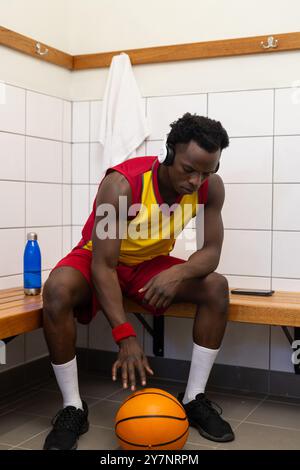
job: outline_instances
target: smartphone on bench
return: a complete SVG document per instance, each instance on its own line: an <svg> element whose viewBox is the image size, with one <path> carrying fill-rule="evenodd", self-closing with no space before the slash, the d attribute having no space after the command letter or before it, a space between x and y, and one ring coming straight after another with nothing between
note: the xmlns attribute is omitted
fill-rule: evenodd
<svg viewBox="0 0 300 470"><path fill-rule="evenodd" d="M262 296L271 296L274 292L274 290L253 289L252 289L236 288L237 289L232 289L231 292L232 294L243 295Z"/></svg>

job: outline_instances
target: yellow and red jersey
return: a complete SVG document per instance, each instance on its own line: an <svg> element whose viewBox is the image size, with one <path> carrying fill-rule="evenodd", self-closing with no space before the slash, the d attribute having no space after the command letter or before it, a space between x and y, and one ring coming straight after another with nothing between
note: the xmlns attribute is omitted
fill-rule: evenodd
<svg viewBox="0 0 300 470"><path fill-rule="evenodd" d="M159 191L157 171L159 166L158 157L137 157L124 162L107 170L106 175L114 171L121 173L129 182L132 193L132 205L137 204L135 213L132 217L128 217L126 233L122 240L120 249L119 262L129 266L133 266L161 255L168 255L173 248L177 237L190 220L196 215L198 204L206 204L208 195L208 180L205 180L197 192L178 196L171 211L163 199ZM78 245L83 248L92 251L92 233L94 225L96 212L96 200L95 198L92 211L82 230L82 239Z"/></svg>

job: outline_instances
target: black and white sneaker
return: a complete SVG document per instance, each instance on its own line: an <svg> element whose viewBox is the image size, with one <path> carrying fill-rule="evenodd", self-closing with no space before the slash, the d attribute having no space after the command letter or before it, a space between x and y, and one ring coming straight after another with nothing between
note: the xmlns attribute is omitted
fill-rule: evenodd
<svg viewBox="0 0 300 470"><path fill-rule="evenodd" d="M88 431L89 427L88 416L88 409L87 405L83 400L83 410L75 408L74 406L68 406L60 410L52 420L53 429L51 430L46 439L43 449L46 450L76 450L79 437Z"/></svg>
<svg viewBox="0 0 300 470"><path fill-rule="evenodd" d="M203 393L199 393L192 401L186 404L181 403L185 394L180 392L178 399L184 408L191 426L197 428L201 436L207 439L218 442L228 442L234 440L234 434L230 424L221 418L222 410L219 406L207 399ZM216 406L220 409L218 410L213 406Z"/></svg>

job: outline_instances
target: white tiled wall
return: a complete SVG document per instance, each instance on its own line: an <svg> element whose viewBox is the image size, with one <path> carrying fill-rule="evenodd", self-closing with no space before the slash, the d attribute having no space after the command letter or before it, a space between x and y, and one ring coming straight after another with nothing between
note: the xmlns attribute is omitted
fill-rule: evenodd
<svg viewBox="0 0 300 470"><path fill-rule="evenodd" d="M45 283L52 267L71 247L71 123L72 103L61 99L12 86L6 86L4 103L0 103L0 195L1 199L0 212L0 288L8 288L23 285L23 253L26 241L26 233L30 231L37 232L42 255L42 278ZM1 367L0 371L47 354L47 350L42 331L39 330L13 340L8 346L7 365Z"/></svg>
<svg viewBox="0 0 300 470"><path fill-rule="evenodd" d="M169 124L187 111L208 116L221 121L230 135L230 147L223 152L219 173L224 181L226 194L223 215L225 232L223 249L218 271L224 274L232 287L269 288L288 290L300 290L300 260L298 247L300 242L300 223L298 206L300 201L300 157L300 108L295 89L267 89L232 92L155 97L145 98L145 110L151 124L151 134L146 143L145 152L138 155L156 155L162 144L162 140L169 129ZM89 210L96 193L100 168L101 147L98 143L102 101L74 103L73 140L73 223L73 241L80 239L80 225L88 214L88 199L86 182L90 183ZM222 347L217 362L266 369L270 366L275 370L292 370L289 360L291 350L280 329L271 329L267 326L230 324L227 329ZM191 352L191 335L192 321L166 318L165 355L170 358L189 359ZM186 259L195 249L191 240L195 230L191 225L176 243L173 255ZM107 344L106 319L94 320L104 332L101 336L103 343L99 345L100 338L94 329L90 341L91 347L112 349L111 343ZM152 345L149 336L145 333L145 351L152 355Z"/></svg>
<svg viewBox="0 0 300 470"><path fill-rule="evenodd" d="M151 124L151 135L138 151L137 155L156 155L170 124L186 111L208 116L221 121L230 136L230 147L223 152L219 173L225 183L226 197L223 212L225 233L223 249L218 271L227 276L231 287L268 288L287 290L300 290L300 221L298 208L300 199L300 102L294 88L207 93L175 96L146 97L144 101L146 112ZM0 106L0 141L1 161L0 190L7 203L0 208L1 229L0 258L0 288L21 284L22 256L26 231L32 228L38 232L43 255L44 278L58 259L80 240L82 227L91 209L100 179L101 147L99 143L99 131L102 107L101 101L70 102L10 86L7 90L5 104ZM290 348L280 329L271 329L267 326L233 324L228 327L218 362L258 368L291 371ZM182 359L190 359L192 321L182 319L166 319L165 356ZM108 321L102 316L93 321L95 328L79 327L78 345L110 349L114 346L108 341ZM173 254L186 259L194 250L191 240L188 247L183 238L177 241ZM151 353L151 342L146 332L138 325L147 352ZM39 353L30 343L27 349L27 359ZM194 235L194 227L185 229L186 239ZM5 248L9 242L15 248L10 252ZM33 335L26 335L25 345Z"/></svg>

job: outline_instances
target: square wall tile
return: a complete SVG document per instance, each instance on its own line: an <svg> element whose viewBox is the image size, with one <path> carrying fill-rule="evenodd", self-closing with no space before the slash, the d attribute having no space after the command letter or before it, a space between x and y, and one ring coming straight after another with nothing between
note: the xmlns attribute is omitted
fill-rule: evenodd
<svg viewBox="0 0 300 470"><path fill-rule="evenodd" d="M63 148L62 146L63 152L62 162L63 166L63 183L71 184L72 180L72 144L67 143L63 143Z"/></svg>
<svg viewBox="0 0 300 470"><path fill-rule="evenodd" d="M163 140L157 140L153 141L147 141L146 144L146 155L149 156L157 156L159 153L161 149L163 144Z"/></svg>
<svg viewBox="0 0 300 470"><path fill-rule="evenodd" d="M216 363L236 366L249 367L261 369L269 369L269 326L263 325L242 324L235 322L229 322L226 329L221 348L216 360Z"/></svg>
<svg viewBox="0 0 300 470"><path fill-rule="evenodd" d="M1 202L0 207L0 228L23 227L25 226L25 182L0 181L0 198Z"/></svg>
<svg viewBox="0 0 300 470"><path fill-rule="evenodd" d="M90 185L89 188L89 211L90 213L93 209L93 204L98 192L99 185Z"/></svg>
<svg viewBox="0 0 300 470"><path fill-rule="evenodd" d="M58 184L28 183L26 185L26 224L32 226L41 226L62 225L62 186Z"/></svg>
<svg viewBox="0 0 300 470"><path fill-rule="evenodd" d="M62 227L27 227L26 230L28 232L32 231L36 232L38 236L38 240L40 248L42 260L42 270L51 270L62 257Z"/></svg>
<svg viewBox="0 0 300 470"><path fill-rule="evenodd" d="M274 184L274 230L296 230L300 231L300 215L299 211L300 195L300 184Z"/></svg>
<svg viewBox="0 0 300 470"><path fill-rule="evenodd" d="M256 90L254 91L244 91L216 93L209 93L208 98L208 114L210 118L220 121L230 137L249 136L265 136L273 134L273 90Z"/></svg>
<svg viewBox="0 0 300 470"><path fill-rule="evenodd" d="M0 364L0 373L17 366L23 364L25 359L24 354L24 335L20 335L14 339L9 343L6 346L6 364Z"/></svg>
<svg viewBox="0 0 300 470"><path fill-rule="evenodd" d="M62 257L66 256L71 250L72 248L72 242L71 244L72 238L72 230L71 226L64 226L63 229L63 238L62 253Z"/></svg>
<svg viewBox="0 0 300 470"><path fill-rule="evenodd" d="M274 183L289 183L294 182L300 183L300 136L277 136L274 140Z"/></svg>
<svg viewBox="0 0 300 470"><path fill-rule="evenodd" d="M0 146L1 150L0 155L0 160L1 168L0 175L1 179L20 180L25 180L25 137L23 136L11 134L0 132Z"/></svg>
<svg viewBox="0 0 300 470"><path fill-rule="evenodd" d="M23 256L26 242L25 235L25 228L19 229L0 229L0 257L1 261L0 266L0 276L5 276L23 273Z"/></svg>
<svg viewBox="0 0 300 470"><path fill-rule="evenodd" d="M300 134L300 88L288 88L286 89L279 89L275 90L275 135L281 134L288 135L296 134Z"/></svg>
<svg viewBox="0 0 300 470"><path fill-rule="evenodd" d="M220 162L220 168L218 173L222 178L225 183L272 183L272 165L273 141L273 137L246 137L244 138L231 138L229 147L223 150Z"/></svg>
<svg viewBox="0 0 300 470"><path fill-rule="evenodd" d="M62 183L62 144L59 142L48 140L26 137L26 177L27 181L45 182Z"/></svg>
<svg viewBox="0 0 300 470"><path fill-rule="evenodd" d="M39 329L25 334L25 361L28 362L43 357L48 354L48 350L44 336L43 329Z"/></svg>
<svg viewBox="0 0 300 470"><path fill-rule="evenodd" d="M272 204L272 184L225 184L225 200L222 212L224 227L227 229L254 229L271 230Z"/></svg>
<svg viewBox="0 0 300 470"><path fill-rule="evenodd" d="M73 102L72 117L72 142L89 142L89 131L90 123L89 124L90 115L89 117L90 103L88 102Z"/></svg>
<svg viewBox="0 0 300 470"><path fill-rule="evenodd" d="M192 356L193 342L192 328L193 328L193 319L174 318L170 318L166 317L165 322L165 349L164 356L168 358L186 360L190 361Z"/></svg>
<svg viewBox="0 0 300 470"><path fill-rule="evenodd" d="M69 143L71 142L72 134L71 130L72 124L72 103L69 101L63 101L63 121L62 138L64 142L68 142Z"/></svg>
<svg viewBox="0 0 300 470"><path fill-rule="evenodd" d="M71 241L72 247L76 246L78 244L82 237L82 225L73 225L72 228L72 236Z"/></svg>
<svg viewBox="0 0 300 470"><path fill-rule="evenodd" d="M83 225L86 221L88 217L89 213L89 185L72 185L72 225Z"/></svg>
<svg viewBox="0 0 300 470"><path fill-rule="evenodd" d="M300 279L282 279L273 277L272 280L272 289L282 291L287 291L291 292L300 291Z"/></svg>
<svg viewBox="0 0 300 470"><path fill-rule="evenodd" d="M72 144L72 184L84 183L89 184L89 144L85 144L79 143L81 144Z"/></svg>
<svg viewBox="0 0 300 470"><path fill-rule="evenodd" d="M225 276L228 282L230 290L232 288L241 288L266 289L270 289L271 287L271 279L266 277L267 278L259 277L237 276L227 275Z"/></svg>
<svg viewBox="0 0 300 470"><path fill-rule="evenodd" d="M271 231L224 230L224 242L219 265L217 270L227 275L237 275L260 276L267 277L271 275Z"/></svg>
<svg viewBox="0 0 300 470"><path fill-rule="evenodd" d="M62 190L63 188L63 225L71 226L71 213L72 209L71 200L71 185L63 185Z"/></svg>
<svg viewBox="0 0 300 470"><path fill-rule="evenodd" d="M4 277L0 277L0 289L7 289L12 288L19 287L23 285L23 273L22 275L10 276Z"/></svg>
<svg viewBox="0 0 300 470"><path fill-rule="evenodd" d="M133 151L129 157L130 158L141 157L146 156L146 141L144 141L138 148Z"/></svg>
<svg viewBox="0 0 300 470"><path fill-rule="evenodd" d="M3 103L1 100L0 107L0 131L5 131L14 133L25 134L25 91L24 89L2 84L4 88L3 97Z"/></svg>
<svg viewBox="0 0 300 470"><path fill-rule="evenodd" d="M90 146L90 184L99 184L103 176L102 164L103 148L101 144L99 143L91 143Z"/></svg>
<svg viewBox="0 0 300 470"><path fill-rule="evenodd" d="M292 355L294 351L288 341L281 327L279 326L271 326L271 370L281 371L294 373L294 366L292 362ZM291 335L293 336L293 327L290 330Z"/></svg>
<svg viewBox="0 0 300 470"><path fill-rule="evenodd" d="M63 101L60 99L38 93L27 91L26 122L27 127L26 130L26 134L35 137L41 137L61 141L62 137L63 111Z"/></svg>
<svg viewBox="0 0 300 470"><path fill-rule="evenodd" d="M85 325L78 323L77 324L77 337L76 346L79 347L87 348L88 346L88 337L89 325Z"/></svg>
<svg viewBox="0 0 300 470"><path fill-rule="evenodd" d="M197 244L196 229L189 229L185 228L179 235L176 240L174 248L170 254L175 257L186 260L197 250Z"/></svg>
<svg viewBox="0 0 300 470"><path fill-rule="evenodd" d="M150 122L151 133L148 140L164 139L166 134L170 132L170 124L181 117L182 117L185 112L194 113L205 116L207 115L207 94L195 94L191 95L186 95L148 98L147 101L147 116Z"/></svg>
<svg viewBox="0 0 300 470"><path fill-rule="evenodd" d="M42 284L46 284L44 283L46 282L48 278L51 273L51 270L43 270L42 273Z"/></svg>
<svg viewBox="0 0 300 470"><path fill-rule="evenodd" d="M118 347L115 343L112 337L111 328L103 312L99 311L90 324L89 337L89 346L88 344L89 349L93 349L111 351L118 351Z"/></svg>
<svg viewBox="0 0 300 470"><path fill-rule="evenodd" d="M100 131L100 127L102 114L102 110L103 102L101 101L92 101L90 104L90 141L93 142L99 142Z"/></svg>
<svg viewBox="0 0 300 470"><path fill-rule="evenodd" d="M300 244L300 232L292 232L276 231L273 235L273 263L272 276L276 277L295 278L300 279L300 252L299 248Z"/></svg>

